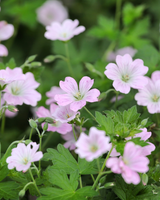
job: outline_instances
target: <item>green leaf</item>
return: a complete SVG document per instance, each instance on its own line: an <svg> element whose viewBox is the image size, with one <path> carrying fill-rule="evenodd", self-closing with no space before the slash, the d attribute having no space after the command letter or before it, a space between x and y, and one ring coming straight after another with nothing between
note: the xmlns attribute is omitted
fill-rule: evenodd
<svg viewBox="0 0 160 200"><path fill-rule="evenodd" d="M102 78L105 76L102 74L102 73L95 69L93 65L89 63L85 63L85 67L91 72L96 74Z"/></svg>
<svg viewBox="0 0 160 200"><path fill-rule="evenodd" d="M105 132L110 135L113 135L114 133L114 125L113 120L108 116L107 118L106 116L101 114L101 113L96 111L95 113L96 119L100 126L102 126L102 129L104 127Z"/></svg>
<svg viewBox="0 0 160 200"><path fill-rule="evenodd" d="M0 183L0 199L4 199L3 198L7 200L10 199L18 199L18 190L15 189L17 189L19 185L16 183L12 181L7 181L9 182L4 182Z"/></svg>
<svg viewBox="0 0 160 200"><path fill-rule="evenodd" d="M7 165L3 165L5 166L0 167L0 181L1 181L9 174L9 170Z"/></svg>
<svg viewBox="0 0 160 200"><path fill-rule="evenodd" d="M124 123L131 123L135 121L139 118L140 114L137 113L137 108L138 107L134 106L132 107L126 111L126 109L123 113L123 119Z"/></svg>
<svg viewBox="0 0 160 200"><path fill-rule="evenodd" d="M51 160L53 163L54 164L52 168L55 169L62 170L66 172L67 174L71 174L73 171L78 170L79 172L79 174L97 174L98 172L96 161L88 162L84 159L78 159L78 164L77 162L71 154L68 149L66 149L63 145L59 144L57 147L57 151L53 149L47 149L47 153L44 154L43 160Z"/></svg>
<svg viewBox="0 0 160 200"><path fill-rule="evenodd" d="M10 67L8 68L13 69L17 66L16 65L14 58L11 58L7 64L6 62L6 67Z"/></svg>

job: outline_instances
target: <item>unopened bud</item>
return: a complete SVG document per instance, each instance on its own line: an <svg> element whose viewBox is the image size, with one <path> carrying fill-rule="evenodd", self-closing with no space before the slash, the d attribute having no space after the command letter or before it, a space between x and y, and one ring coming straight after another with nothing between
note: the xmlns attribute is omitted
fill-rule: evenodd
<svg viewBox="0 0 160 200"><path fill-rule="evenodd" d="M37 123L32 119L30 119L29 122L30 126L35 129L37 128Z"/></svg>
<svg viewBox="0 0 160 200"><path fill-rule="evenodd" d="M43 117L39 118L36 120L38 123L43 123L45 120L45 118Z"/></svg>
<svg viewBox="0 0 160 200"><path fill-rule="evenodd" d="M148 118L145 119L141 121L141 125L144 126L147 124L148 120Z"/></svg>
<svg viewBox="0 0 160 200"><path fill-rule="evenodd" d="M43 130L46 131L47 131L48 127L48 123L45 123L43 127Z"/></svg>
<svg viewBox="0 0 160 200"><path fill-rule="evenodd" d="M55 121L53 118L47 117L45 118L45 122L50 123L48 124L52 124L56 122Z"/></svg>
<svg viewBox="0 0 160 200"><path fill-rule="evenodd" d="M148 181L148 175L144 173L142 176L142 181L143 185L147 185Z"/></svg>
<svg viewBox="0 0 160 200"><path fill-rule="evenodd" d="M19 193L19 197L21 197L22 198L25 194L25 190L21 190Z"/></svg>
<svg viewBox="0 0 160 200"><path fill-rule="evenodd" d="M10 111L15 113L19 111L18 110L15 106L11 105L8 105L7 109Z"/></svg>

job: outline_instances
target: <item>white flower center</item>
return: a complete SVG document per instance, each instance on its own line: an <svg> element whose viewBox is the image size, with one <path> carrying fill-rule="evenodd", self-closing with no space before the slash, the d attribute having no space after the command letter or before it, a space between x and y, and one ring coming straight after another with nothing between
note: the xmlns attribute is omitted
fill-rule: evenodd
<svg viewBox="0 0 160 200"><path fill-rule="evenodd" d="M130 78L128 74L124 75L122 75L122 81L127 82L128 82L128 81Z"/></svg>
<svg viewBox="0 0 160 200"><path fill-rule="evenodd" d="M159 96L155 95L152 97L153 102L158 102L160 98Z"/></svg>
<svg viewBox="0 0 160 200"><path fill-rule="evenodd" d="M13 86L11 89L12 94L15 95L19 95L20 93L20 88L16 87L14 88Z"/></svg>
<svg viewBox="0 0 160 200"><path fill-rule="evenodd" d="M128 166L129 162L127 159L123 158L123 161L126 166L127 164Z"/></svg>
<svg viewBox="0 0 160 200"><path fill-rule="evenodd" d="M90 147L90 151L94 153L95 152L98 150L98 146L94 144L93 143Z"/></svg>
<svg viewBox="0 0 160 200"><path fill-rule="evenodd" d="M79 91L74 95L76 96L74 96L76 100L82 100L83 97Z"/></svg>
<svg viewBox="0 0 160 200"><path fill-rule="evenodd" d="M29 161L28 158L25 157L25 159L24 157L22 163L26 165L28 162Z"/></svg>

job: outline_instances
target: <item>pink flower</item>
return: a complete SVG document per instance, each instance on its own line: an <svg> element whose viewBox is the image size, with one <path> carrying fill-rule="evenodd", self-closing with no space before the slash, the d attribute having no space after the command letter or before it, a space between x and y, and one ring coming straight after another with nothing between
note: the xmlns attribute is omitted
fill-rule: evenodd
<svg viewBox="0 0 160 200"><path fill-rule="evenodd" d="M45 108L42 106L37 109L36 113L38 117L48 117L53 118L53 124L48 124L48 128L47 131L51 131L54 132L56 131L61 134L66 134L66 133L71 131L72 129L72 128L71 124L66 123L62 123L53 117L54 113L58 107L57 105L53 104L51 104L50 107L50 111ZM42 123L42 128L44 125L44 123Z"/></svg>
<svg viewBox="0 0 160 200"><path fill-rule="evenodd" d="M136 54L137 50L131 47L123 47L125 48L118 49L118 50L114 52L110 52L107 57L107 60L110 61L115 61L116 60L116 56L118 55L123 56L126 54L128 54L132 57Z"/></svg>
<svg viewBox="0 0 160 200"><path fill-rule="evenodd" d="M82 132L78 140L75 144L77 148L75 151L80 157L80 158L84 158L88 161L90 161L94 160L94 159L99 157L105 153L110 150L111 144L109 143L110 139L108 136L105 136L105 131L98 130L97 128L93 127L92 127L89 132L89 135L86 135L86 134Z"/></svg>
<svg viewBox="0 0 160 200"><path fill-rule="evenodd" d="M46 94L46 96L50 98L50 99L47 100L46 103L48 105L52 103L55 103L56 101L54 98L56 94L64 94L65 93L60 87L54 86L53 86L50 91L49 90Z"/></svg>
<svg viewBox="0 0 160 200"><path fill-rule="evenodd" d="M6 47L4 45L0 44L0 57L7 56L8 56L8 51Z"/></svg>
<svg viewBox="0 0 160 200"><path fill-rule="evenodd" d="M17 171L21 171L26 172L30 167L32 162L38 161L43 157L43 153L41 151L35 152L38 150L39 146L39 144L34 143L36 142L32 142L27 145L27 146L23 143L19 143L16 148L13 148L11 154L11 156L6 159L6 161L8 164L8 169L13 169L15 167Z"/></svg>
<svg viewBox="0 0 160 200"><path fill-rule="evenodd" d="M126 94L130 92L130 89L131 87L135 89L141 89L146 85L148 81L147 77L144 77L148 70L148 67L147 67L143 65L143 61L141 59L137 59L133 61L132 60L131 56L129 54L125 54L124 56L117 55L116 60L117 65L113 63L108 64L106 67L106 71L104 72L107 77L112 80L114 80L113 85L113 86L116 90Z"/></svg>
<svg viewBox="0 0 160 200"><path fill-rule="evenodd" d="M134 144L133 142L129 142L125 145L123 157L122 156L118 158L109 158L106 163L106 166L111 169L114 173L121 174L126 183L131 184L129 183L138 184L140 181L140 177L137 172L144 173L148 171L148 169L149 159L143 155L142 151L142 147L139 146Z"/></svg>
<svg viewBox="0 0 160 200"><path fill-rule="evenodd" d="M13 35L14 31L14 26L12 24L8 24L8 23L4 21L0 21L0 41L7 40L8 39Z"/></svg>
<svg viewBox="0 0 160 200"><path fill-rule="evenodd" d="M23 80L17 80L7 85L6 89L5 87L5 92L6 92L3 97L5 101L9 104L16 105L21 105L24 103L28 105L36 106L38 101L41 99L41 94L39 93L35 90L39 85L39 83L35 81L34 76L32 73L29 72L25 74L25 79Z"/></svg>
<svg viewBox="0 0 160 200"><path fill-rule="evenodd" d="M98 96L100 95L100 91L97 89L88 90L93 86L94 80L91 80L89 77L85 76L80 80L79 86L79 90L78 87L77 83L74 78L68 77L67 78L66 76L65 81L60 81L60 86L63 91L67 93L65 94L55 95L55 99L60 106L65 106L69 104L70 104L70 109L76 112L77 111L86 105L86 102L94 102L98 101Z"/></svg>
<svg viewBox="0 0 160 200"><path fill-rule="evenodd" d="M64 21L67 17L68 19L68 14L67 10L62 4L60 1L53 0L49 0L47 1L40 7L36 10L37 14L38 21L44 25L45 26L49 25L53 22L60 22L60 23Z"/></svg>
<svg viewBox="0 0 160 200"><path fill-rule="evenodd" d="M151 76L152 81L155 82L158 80L160 80L160 71L156 70L158 71L154 71Z"/></svg>
<svg viewBox="0 0 160 200"><path fill-rule="evenodd" d="M142 130L142 132L135 134L133 137L134 138L140 137L142 141L143 140L145 141L150 138L152 134L151 132L147 132L147 129L145 128L139 130ZM151 154L151 152L155 150L155 145L149 142L146 142L149 144L146 146L142 147L142 154L145 156L147 156ZM126 138L126 140L130 140L131 138L131 137L127 137L129 138Z"/></svg>
<svg viewBox="0 0 160 200"><path fill-rule="evenodd" d="M79 112L75 112L72 110L71 110L69 105L65 106L59 106L52 115L55 119L63 123L66 123L72 120L76 117L77 114L81 114Z"/></svg>
<svg viewBox="0 0 160 200"><path fill-rule="evenodd" d="M148 84L135 95L135 100L136 100L138 105L147 106L148 112L152 114L156 113L160 113L160 80L157 80L154 82L155 81L148 78ZM154 77L153 75L152 79Z"/></svg>
<svg viewBox="0 0 160 200"><path fill-rule="evenodd" d="M49 26L46 27L45 37L48 39L52 40L56 40L67 41L69 40L76 35L80 34L80 33L85 31L85 28L86 27L82 26L77 27L79 23L79 21L77 19L73 21L69 19L67 19L61 24L57 22L54 22Z"/></svg>

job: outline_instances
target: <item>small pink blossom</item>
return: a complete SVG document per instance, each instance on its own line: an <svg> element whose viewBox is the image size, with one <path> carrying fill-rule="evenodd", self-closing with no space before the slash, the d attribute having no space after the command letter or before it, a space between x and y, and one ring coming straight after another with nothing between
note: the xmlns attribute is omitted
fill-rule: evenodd
<svg viewBox="0 0 160 200"><path fill-rule="evenodd" d="M53 22L60 22L60 23L64 21L64 20L68 18L68 14L67 10L62 4L60 1L53 0L49 0L47 1L40 7L36 10L37 14L37 18L39 22L43 24L45 26L49 25Z"/></svg>
<svg viewBox="0 0 160 200"><path fill-rule="evenodd" d="M114 81L113 84L113 86L116 90L126 94L130 92L131 87L135 89L141 89L146 85L148 81L147 77L144 77L148 70L148 67L144 66L143 62L141 59L137 59L133 61L132 60L131 56L129 54L125 54L124 56L117 55L116 60L117 65L113 63L109 63L106 67L105 75L110 79Z"/></svg>
<svg viewBox="0 0 160 200"><path fill-rule="evenodd" d="M71 110L69 105L65 106L59 106L52 115L55 119L63 123L66 123L72 120L76 117L77 114L81 114L79 112L75 112L72 110Z"/></svg>
<svg viewBox="0 0 160 200"><path fill-rule="evenodd" d="M138 173L136 172L144 173L148 171L148 169L149 159L143 155L142 151L142 147L139 146L134 144L133 142L129 142L127 143L126 143L123 156L122 156L118 158L109 158L106 163L106 166L111 169L114 173L121 174L126 183L131 184L129 183L138 184L140 181L140 177Z"/></svg>
<svg viewBox="0 0 160 200"><path fill-rule="evenodd" d="M5 101L9 104L16 105L21 105L24 103L28 105L36 106L37 105L37 101L41 100L41 94L35 90L39 85L39 84L36 80L35 82L34 75L31 73L29 72L25 74L25 79L23 80L18 80L11 82L13 83L8 84L6 88L5 89L5 93L3 97Z"/></svg>
<svg viewBox="0 0 160 200"><path fill-rule="evenodd" d="M159 80L160 80L160 71L158 70L156 71L154 71L151 76L152 81L155 82Z"/></svg>
<svg viewBox="0 0 160 200"><path fill-rule="evenodd" d="M8 39L13 35L14 31L14 26L12 24L8 24L8 23L4 21L0 21L0 41L7 40Z"/></svg>
<svg viewBox="0 0 160 200"><path fill-rule="evenodd" d="M126 47L119 49L114 52L112 51L111 53L110 51L107 57L107 60L110 61L115 61L116 60L116 56L118 55L123 56L126 54L128 54L132 57L134 57L135 53L136 55L137 50L133 48L128 46L129 47Z"/></svg>
<svg viewBox="0 0 160 200"><path fill-rule="evenodd" d="M0 44L0 57L8 56L8 51L6 47L4 45Z"/></svg>
<svg viewBox="0 0 160 200"><path fill-rule="evenodd" d="M43 157L43 153L41 151L35 152L38 150L39 146L39 144L34 143L36 142L32 142L27 145L27 146L23 143L19 143L16 148L13 148L11 154L11 156L6 159L6 161L8 164L8 169L13 169L15 167L17 171L21 171L26 172L30 167L32 162L38 161Z"/></svg>
<svg viewBox="0 0 160 200"><path fill-rule="evenodd" d="M56 101L54 98L56 94L64 94L65 92L60 88L61 87L53 86L50 91L46 92L46 96L50 98L47 100L46 101L47 106L48 105L52 103L55 103Z"/></svg>
<svg viewBox="0 0 160 200"><path fill-rule="evenodd" d="M38 117L49 117L53 119L53 124L48 124L48 128L47 131L51 131L54 132L56 131L61 134L66 134L66 133L71 131L72 129L72 128L71 124L66 123L62 123L53 117L54 113L58 107L56 104L51 104L50 107L50 111L45 108L42 106L37 109L36 113ZM44 123L42 123L42 128L44 125Z"/></svg>
<svg viewBox="0 0 160 200"><path fill-rule="evenodd" d="M80 34L80 33L85 31L85 27L83 26L81 26L77 27L79 23L80 22L76 19L73 21L69 19L67 19L61 24L57 22L54 22L49 26L46 27L45 37L48 39L52 40L56 40L67 41L69 40L76 35Z"/></svg>
<svg viewBox="0 0 160 200"><path fill-rule="evenodd" d="M84 158L89 162L99 157L105 153L110 150L111 146L110 142L109 144L110 138L107 136L105 136L105 131L98 130L97 128L93 127L92 127L89 132L89 135L86 135L86 134L82 132L78 140L75 144L77 148L75 151L80 157L80 158Z"/></svg>
<svg viewBox="0 0 160 200"><path fill-rule="evenodd" d="M92 86L94 82L94 80L91 80L89 77L85 76L80 80L79 86L79 90L78 87L77 83L74 78L68 77L67 78L66 76L65 81L60 81L60 86L63 91L67 93L65 94L55 95L55 99L60 106L65 106L70 104L70 109L76 112L77 111L86 105L86 102L94 102L98 101L98 96L100 95L100 91L97 89L90 89Z"/></svg>
<svg viewBox="0 0 160 200"><path fill-rule="evenodd" d="M155 80L155 75L151 77L154 78L154 80L148 78L148 83L144 88L139 90L139 91L135 96L135 100L136 100L138 105L147 106L148 112L152 114L156 113L160 113L160 80L153 81Z"/></svg>

